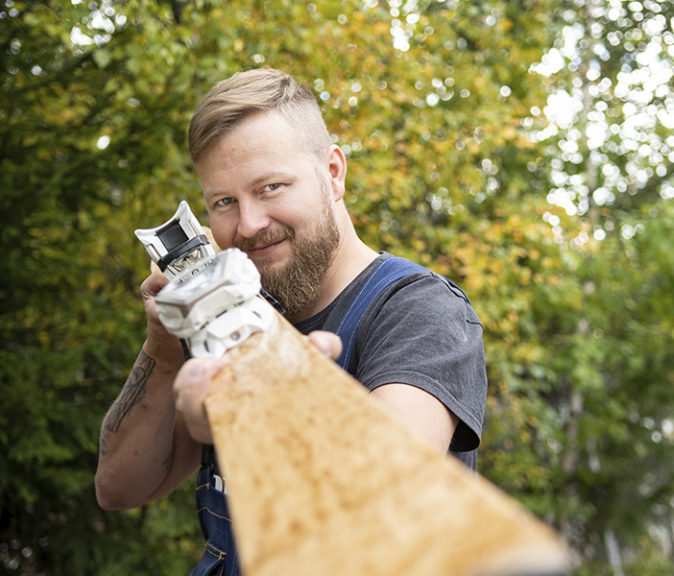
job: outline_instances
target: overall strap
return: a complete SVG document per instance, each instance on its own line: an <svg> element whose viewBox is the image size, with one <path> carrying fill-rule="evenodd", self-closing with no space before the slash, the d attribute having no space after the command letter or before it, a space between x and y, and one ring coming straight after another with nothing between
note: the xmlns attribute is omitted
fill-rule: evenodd
<svg viewBox="0 0 674 576"><path fill-rule="evenodd" d="M342 352L336 363L347 371L360 321L366 311L375 298L387 287L396 281L413 273L427 271L422 266L406 259L393 256L388 256L380 261L355 296L335 331L340 336L343 346Z"/></svg>
<svg viewBox="0 0 674 576"><path fill-rule="evenodd" d="M337 360L338 365L344 369L348 370L360 321L370 305L379 294L389 286L398 280L409 275L422 272L431 273L445 282L449 289L468 303L468 298L458 285L443 276L432 272L420 265L404 258L388 255L379 262L353 299L342 319L335 330L342 340L343 348L341 355Z"/></svg>

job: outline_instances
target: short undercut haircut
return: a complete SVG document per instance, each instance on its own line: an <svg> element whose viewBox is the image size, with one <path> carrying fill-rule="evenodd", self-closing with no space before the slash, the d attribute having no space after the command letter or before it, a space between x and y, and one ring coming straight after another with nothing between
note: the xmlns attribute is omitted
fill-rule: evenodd
<svg viewBox="0 0 674 576"><path fill-rule="evenodd" d="M317 102L312 92L289 75L281 71L269 68L261 68L237 73L229 78L218 83L210 90L192 117L189 130L189 148L193 163L197 163L204 152L239 123L259 113L277 111L303 136L308 151L318 154L327 150L331 143L330 137Z"/></svg>

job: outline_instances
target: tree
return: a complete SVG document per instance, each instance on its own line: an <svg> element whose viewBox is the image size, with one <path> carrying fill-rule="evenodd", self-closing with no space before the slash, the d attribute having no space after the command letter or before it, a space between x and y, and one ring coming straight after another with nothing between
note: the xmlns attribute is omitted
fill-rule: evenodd
<svg viewBox="0 0 674 576"><path fill-rule="evenodd" d="M146 205L153 207L149 215L162 213L157 192L169 190L168 204L185 194L186 161L174 151L182 145L184 124L176 115L176 94L170 91L168 69L162 83L138 67L147 28L154 22L132 23L104 3L99 7L60 3L26 5L7 1L1 10L2 96L0 155L3 225L0 237L9 270L2 288L2 384L0 489L3 567L34 574L47 568L51 574L91 573L91 566L118 566L119 572L157 573L158 550L162 533L191 543L197 526L188 534L180 525L162 529L153 511L104 516L95 503L93 488L98 432L103 412L116 393L142 339L143 321L139 313L137 287L147 264L133 242L132 227L142 220ZM141 527L156 526L147 538L139 538Z"/></svg>
<svg viewBox="0 0 674 576"><path fill-rule="evenodd" d="M561 205L572 218L571 226L557 227L573 251L581 305L572 316L574 327L560 335L556 373L565 386L558 388L558 402L563 411L566 434L561 474L565 498L585 505L558 513L562 530L590 562L592 574L600 573L598 561L604 559L614 574L644 574L649 560L639 552L651 526L669 524L672 472L670 459L657 457L671 445L672 399L668 392L671 379L671 325L661 314L671 303L671 280L669 259L662 251L671 218L672 162L671 48L674 40L671 30L671 4L656 2L612 3L595 1L561 3L562 33L537 69L550 78L551 94L546 113L552 123L538 138L551 146L546 152L551 178L550 202ZM651 573L666 573L667 558L661 554L661 568Z"/></svg>
<svg viewBox="0 0 674 576"><path fill-rule="evenodd" d="M169 499L130 512L102 513L94 502L93 485L99 424L132 364L143 337L144 313L136 290L147 271L147 259L132 230L165 221L185 197L203 220L198 184L187 155L186 132L191 112L212 84L238 70L267 65L285 69L316 91L331 132L349 157L348 202L359 232L370 245L416 259L462 284L484 323L490 385L481 472L567 534L579 553L578 573L664 574L669 560L648 535L671 521L672 357L671 195L671 5L653 1L618 3L540 0L462 2L455 0L187 1L106 0L33 3L6 0L0 4L0 203L4 217L0 240L9 270L1 288L0 523L0 563L18 574L186 574L201 549L189 485Z"/></svg>

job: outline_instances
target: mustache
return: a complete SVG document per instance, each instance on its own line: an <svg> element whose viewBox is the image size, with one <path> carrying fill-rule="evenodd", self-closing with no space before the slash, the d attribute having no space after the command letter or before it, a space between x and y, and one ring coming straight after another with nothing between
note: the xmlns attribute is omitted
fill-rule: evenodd
<svg viewBox="0 0 674 576"><path fill-rule="evenodd" d="M249 238L237 237L234 242L235 247L243 251L257 248L262 246L266 246L272 244L285 240L293 240L295 236L292 229L284 226L284 227L277 230L264 230Z"/></svg>

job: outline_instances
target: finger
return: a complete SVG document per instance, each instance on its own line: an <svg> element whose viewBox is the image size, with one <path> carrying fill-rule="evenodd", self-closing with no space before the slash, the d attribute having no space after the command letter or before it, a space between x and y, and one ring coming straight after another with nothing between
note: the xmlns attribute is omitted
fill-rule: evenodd
<svg viewBox="0 0 674 576"><path fill-rule="evenodd" d="M169 281L167 277L162 273L158 271L155 271L147 277L142 283L140 288L141 294L144 300L154 298Z"/></svg>
<svg viewBox="0 0 674 576"><path fill-rule="evenodd" d="M308 334L309 341L321 351L324 355L333 360L338 358L342 350L342 343L340 337L331 332L318 330L320 331L314 331Z"/></svg>
<svg viewBox="0 0 674 576"><path fill-rule="evenodd" d="M203 401L210 389L210 383L212 378L219 372L223 365L222 359L211 357L206 357L202 358L194 358L187 361L179 371L174 382L174 394L179 395L185 394L187 399L192 400Z"/></svg>

